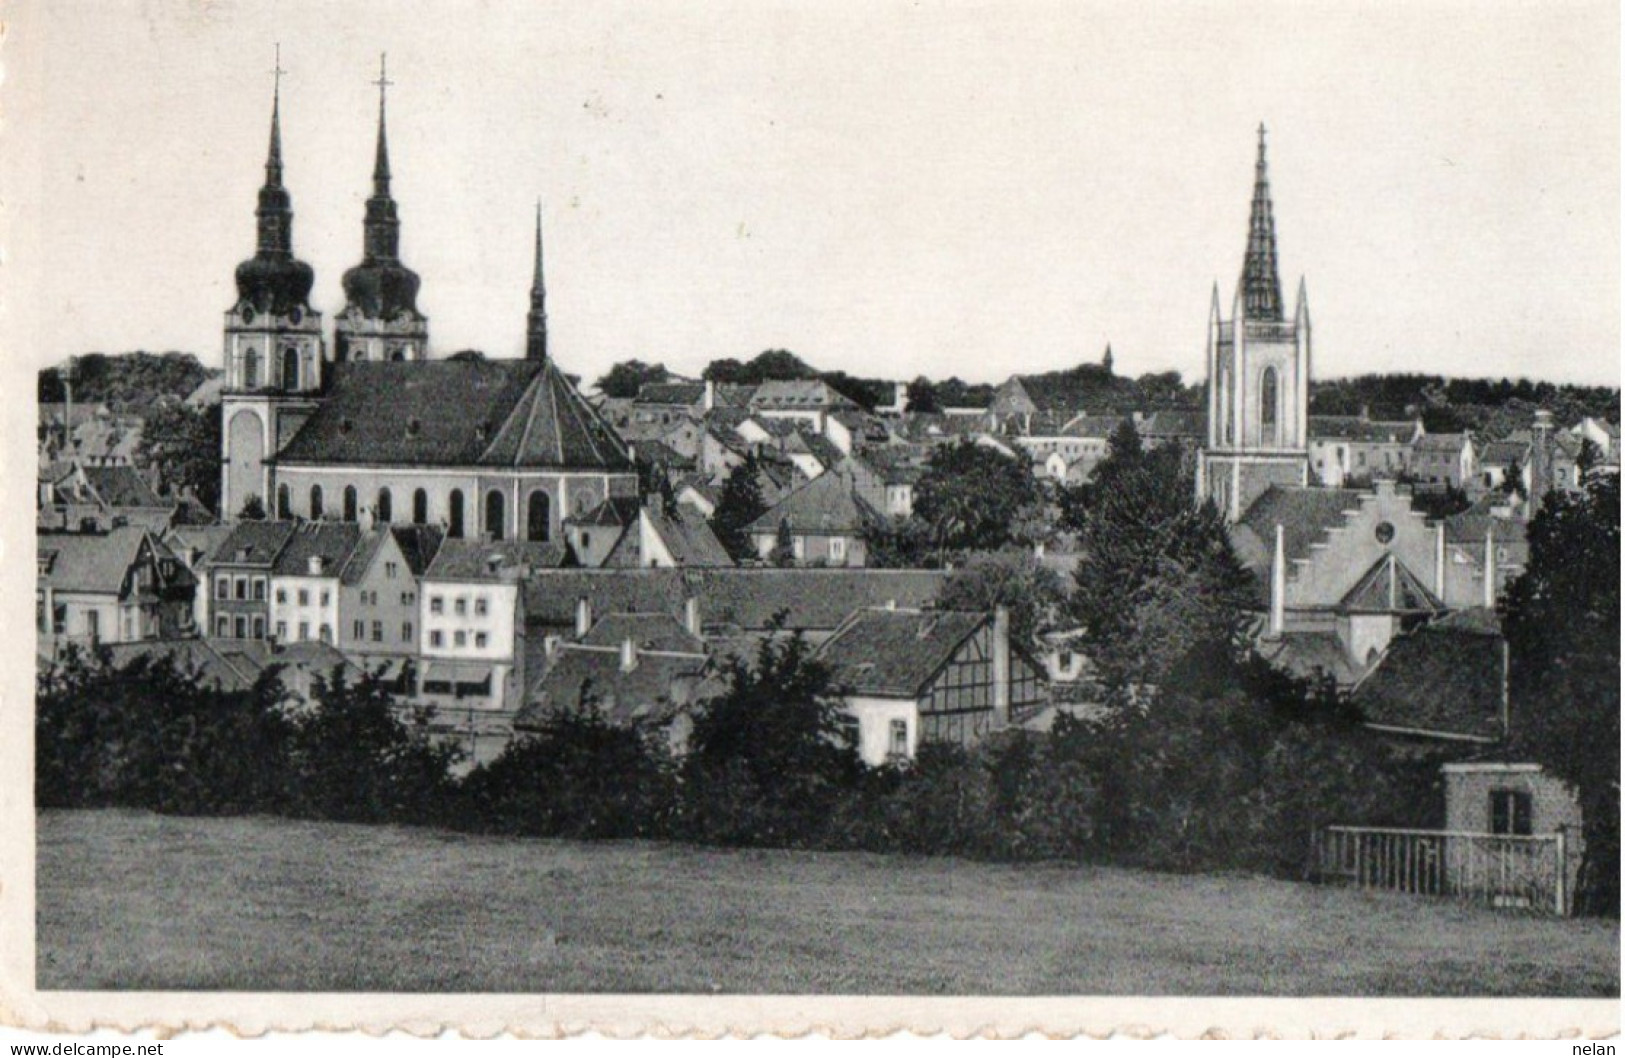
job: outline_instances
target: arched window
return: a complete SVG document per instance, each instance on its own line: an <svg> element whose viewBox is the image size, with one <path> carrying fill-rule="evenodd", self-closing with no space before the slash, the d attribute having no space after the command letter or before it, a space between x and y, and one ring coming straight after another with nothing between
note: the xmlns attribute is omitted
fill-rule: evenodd
<svg viewBox="0 0 1625 1058"><path fill-rule="evenodd" d="M375 513L377 522L387 523L392 521L392 498L390 490L386 487L380 489L377 496Z"/></svg>
<svg viewBox="0 0 1625 1058"><path fill-rule="evenodd" d="M413 502L412 523L419 525L428 524L428 496L424 489L420 488L414 491Z"/></svg>
<svg viewBox="0 0 1625 1058"><path fill-rule="evenodd" d="M450 493L448 499L448 536L452 538L462 538L464 534L464 500L462 491L454 488Z"/></svg>
<svg viewBox="0 0 1625 1058"><path fill-rule="evenodd" d="M529 494L527 510L527 539L531 541L547 541L550 537L550 497L545 491L538 489Z"/></svg>
<svg viewBox="0 0 1625 1058"><path fill-rule="evenodd" d="M393 362L400 362L405 360L405 351L400 347L395 347L390 350L389 360Z"/></svg>
<svg viewBox="0 0 1625 1058"><path fill-rule="evenodd" d="M485 505L485 521L484 528L492 540L502 540L504 536L505 511L503 494L498 490L493 489L487 493Z"/></svg>
<svg viewBox="0 0 1625 1058"><path fill-rule="evenodd" d="M1261 443L1267 446L1278 446L1280 442L1279 431L1279 389L1277 373L1275 367L1267 367L1262 374L1260 389L1260 407Z"/></svg>
<svg viewBox="0 0 1625 1058"><path fill-rule="evenodd" d="M323 493L320 485L313 485L310 490L309 503L311 520L320 520L324 517L323 506Z"/></svg>
<svg viewBox="0 0 1625 1058"><path fill-rule="evenodd" d="M297 389L299 385L299 352L294 346L288 346L283 349L281 360L282 365L281 376L282 387L286 389Z"/></svg>
<svg viewBox="0 0 1625 1058"><path fill-rule="evenodd" d="M276 517L281 520L291 519L291 496L288 484L278 484L277 492Z"/></svg>
<svg viewBox="0 0 1625 1058"><path fill-rule="evenodd" d="M255 348L251 347L245 351L243 359L243 389L252 390L259 388L259 354Z"/></svg>
<svg viewBox="0 0 1625 1058"><path fill-rule="evenodd" d="M356 522L358 518L358 498L357 491L354 486L346 486L343 495L343 521L348 522Z"/></svg>

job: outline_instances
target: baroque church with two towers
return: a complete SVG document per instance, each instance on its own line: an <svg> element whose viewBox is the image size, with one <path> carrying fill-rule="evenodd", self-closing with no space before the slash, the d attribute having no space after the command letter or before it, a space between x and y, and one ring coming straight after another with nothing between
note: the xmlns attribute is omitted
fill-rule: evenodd
<svg viewBox="0 0 1625 1058"><path fill-rule="evenodd" d="M328 342L322 314L311 305L314 269L293 254L293 205L283 177L279 84L274 96L264 183L258 194L256 251L236 269L237 300L225 314L223 351L227 378L222 400L222 513L234 518L257 497L270 517L441 526L448 537L561 543L564 518L589 511L610 498L638 495L635 467L624 444L552 361L548 351L540 207L536 219L533 275L524 359L432 359L427 318L416 305L421 279L401 261L399 211L392 195L385 102L388 80L382 77L371 195L364 210L362 260L343 274L345 300Z"/></svg>

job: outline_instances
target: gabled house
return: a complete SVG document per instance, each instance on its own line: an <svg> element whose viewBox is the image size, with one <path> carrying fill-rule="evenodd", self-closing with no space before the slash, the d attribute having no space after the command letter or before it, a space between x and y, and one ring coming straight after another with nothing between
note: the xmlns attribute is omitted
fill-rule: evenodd
<svg viewBox="0 0 1625 1058"><path fill-rule="evenodd" d="M445 534L436 526L382 525L363 533L341 570L338 603L338 648L370 671L384 665L387 674L398 674L406 662L416 657L418 651L419 581L437 553Z"/></svg>
<svg viewBox="0 0 1625 1058"><path fill-rule="evenodd" d="M298 524L272 566L270 619L273 638L280 643L318 641L337 646L340 623L340 600L343 570L361 539L361 528L353 523L312 522Z"/></svg>
<svg viewBox="0 0 1625 1058"><path fill-rule="evenodd" d="M1413 443L1410 470L1419 487L1431 489L1455 488L1461 489L1474 482L1478 474L1477 452L1471 436L1464 433L1447 434L1424 434Z"/></svg>
<svg viewBox="0 0 1625 1058"><path fill-rule="evenodd" d="M206 633L218 639L263 640L270 634L270 582L276 560L295 532L296 526L291 522L242 521L237 523L204 566L208 599Z"/></svg>
<svg viewBox="0 0 1625 1058"><path fill-rule="evenodd" d="M605 558L604 565L619 568L662 568L726 567L735 565L703 516L692 509L680 504L668 511L658 499L640 506L637 516Z"/></svg>
<svg viewBox="0 0 1625 1058"><path fill-rule="evenodd" d="M1351 699L1368 727L1392 735L1429 742L1498 744L1508 736L1508 649L1495 613L1484 609L1466 609L1420 626L1391 640L1366 675L1353 687Z"/></svg>
<svg viewBox="0 0 1625 1058"><path fill-rule="evenodd" d="M1308 417L1309 455L1311 466L1322 485L1333 489L1360 482L1368 484L1376 477L1396 477L1407 472L1411 466L1413 446L1425 434L1420 420L1375 421L1366 416L1326 416L1312 415Z"/></svg>
<svg viewBox="0 0 1625 1058"><path fill-rule="evenodd" d="M208 616L211 591L209 580L205 567L220 546L233 531L233 526L218 524L183 524L172 526L159 538L192 574L197 584L193 599L193 623L202 635L208 635L210 627Z"/></svg>
<svg viewBox="0 0 1625 1058"><path fill-rule="evenodd" d="M194 631L192 604L197 582L191 573L153 533L138 527L126 526L103 533L39 534L37 540L36 625L42 649L53 650L70 643L86 646L179 636Z"/></svg>
<svg viewBox="0 0 1625 1058"><path fill-rule="evenodd" d="M839 468L852 477L854 493L872 508L890 517L907 517L912 514L914 487L926 471L926 454L912 446L889 446L866 449L849 457Z"/></svg>
<svg viewBox="0 0 1625 1058"><path fill-rule="evenodd" d="M792 419L807 422L820 434L826 433L826 420L836 410L857 408L856 404L822 380L806 380L768 380L758 385L749 400L749 407L757 417L772 419Z"/></svg>
<svg viewBox="0 0 1625 1058"><path fill-rule="evenodd" d="M127 465L87 466L76 460L52 465L40 478L36 524L38 528L66 531L106 531L118 525L134 525L160 534L175 521L176 504L162 499L135 467Z"/></svg>
<svg viewBox="0 0 1625 1058"><path fill-rule="evenodd" d="M1008 614L1001 608L992 614L967 612L881 608L856 611L817 651L816 657L827 665L853 725L859 756L872 766L913 759L922 743L937 742L968 746L1039 711L1047 702L1040 665L1010 639Z"/></svg>
<svg viewBox="0 0 1625 1058"><path fill-rule="evenodd" d="M748 527L747 531L761 560L771 561L783 535L790 544L790 560L793 565L864 566L867 558L866 530L882 516L856 495L852 476L835 471L821 476L787 495Z"/></svg>

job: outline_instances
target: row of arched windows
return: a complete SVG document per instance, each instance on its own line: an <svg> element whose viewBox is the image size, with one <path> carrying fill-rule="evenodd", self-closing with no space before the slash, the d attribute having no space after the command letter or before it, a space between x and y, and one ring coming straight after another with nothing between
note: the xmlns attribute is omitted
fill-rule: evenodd
<svg viewBox="0 0 1625 1058"><path fill-rule="evenodd" d="M551 501L548 493L540 489L530 492L527 503L525 530L527 541L544 542L551 538ZM493 489L486 494L484 525L494 540L504 540L506 523L505 496L500 490ZM464 537L464 497L461 489L452 489L448 497L447 534L454 538ZM376 495L373 511L375 520L386 524L394 520L392 491L387 487L381 487ZM429 505L427 491L421 488L413 491L411 524L423 525L429 523ZM346 486L342 495L342 521L357 522L359 511L359 495L355 486ZM311 485L309 492L308 515L312 521L326 517L323 488L319 485ZM285 520L294 517L291 493L288 484L280 484L277 490L276 517Z"/></svg>
<svg viewBox="0 0 1625 1058"><path fill-rule="evenodd" d="M281 359L280 386L285 389L298 389L300 385L299 350L293 346L287 346L282 350ZM260 370L260 355L257 349L250 347L243 353L243 375L241 383L242 388L248 390L259 389L261 385Z"/></svg>

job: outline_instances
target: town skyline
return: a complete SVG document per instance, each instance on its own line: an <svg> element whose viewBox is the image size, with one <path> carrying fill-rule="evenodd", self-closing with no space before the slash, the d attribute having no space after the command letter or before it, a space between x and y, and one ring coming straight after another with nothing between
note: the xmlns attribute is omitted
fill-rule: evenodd
<svg viewBox="0 0 1625 1058"><path fill-rule="evenodd" d="M522 355L534 202L541 196L547 228L549 323L560 365L588 381L634 357L694 374L708 361L785 347L819 368L879 377L990 380L1095 361L1110 342L1121 372L1202 375L1202 339L1213 282L1227 307L1239 272L1258 121L1267 124L1284 286L1306 276L1318 347L1316 378L1405 371L1619 385L1617 84L1602 7L1567 15L1495 11L1458 30L1476 43L1422 73L1404 63L1428 51L1442 16L1327 17L1290 52L1245 42L1238 20L1177 18L1178 4L1133 19L1104 9L1009 23L986 41L981 19L885 10L863 22L838 10L639 17L545 11L518 22L473 15L446 36L390 20L369 40L354 17L325 37L318 8L234 12L230 18L151 16L142 27L150 47L112 53L133 13L69 5L21 24L46 33L73 25L86 62L50 65L57 84L26 128L16 164L40 167L39 211L11 221L13 267L33 277L10 313L36 369L88 351L181 350L219 367L219 318L231 302L232 268L249 253L271 98L272 40L282 41L282 124L297 255L316 268L315 305L330 317L344 305L338 278L357 261L376 119L378 53L390 53L390 138L404 262L421 275L432 349ZM1199 92L1202 49L1228 47L1250 67L1220 91ZM1524 52L1573 58L1514 80L1498 74ZM1554 99L1606 83L1608 106L1557 108ZM1362 34L1399 32L1398 44L1361 64ZM184 46L214 59L182 77L165 55ZM129 121L87 122L74 111L123 105ZM545 61L521 72L509 53L536 46ZM1519 188L1535 192L1509 210L1488 203ZM1137 63L1095 37L1134 40ZM95 246L93 272L66 262ZM886 57L895 75L865 64Z"/></svg>

